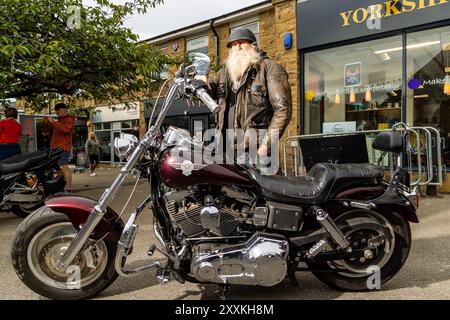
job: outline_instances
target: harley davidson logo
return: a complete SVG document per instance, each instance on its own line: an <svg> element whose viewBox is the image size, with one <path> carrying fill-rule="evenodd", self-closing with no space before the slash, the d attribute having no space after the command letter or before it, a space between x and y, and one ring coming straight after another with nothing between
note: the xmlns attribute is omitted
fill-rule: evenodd
<svg viewBox="0 0 450 320"><path fill-rule="evenodd" d="M192 174L192 171L197 170L199 170L205 167L207 165L203 164L195 164L193 163L189 160L184 160L183 162L179 163L171 163L170 165L174 168L182 171L183 175L188 176Z"/></svg>

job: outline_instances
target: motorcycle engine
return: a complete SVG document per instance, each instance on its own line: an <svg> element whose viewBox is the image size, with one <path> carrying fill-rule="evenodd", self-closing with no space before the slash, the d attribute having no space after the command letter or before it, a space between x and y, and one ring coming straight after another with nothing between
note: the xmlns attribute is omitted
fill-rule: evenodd
<svg viewBox="0 0 450 320"><path fill-rule="evenodd" d="M213 243L202 243L198 244L193 247L193 258L191 264L191 273L198 281L226 284L273 286L279 283L286 277L287 270L288 242L284 236L257 232L247 242L236 245L220 245Z"/></svg>
<svg viewBox="0 0 450 320"><path fill-rule="evenodd" d="M254 197L236 188L226 187L222 187L218 190L203 189L180 190L176 190L166 193L163 198L168 212L174 225L179 227L187 237L199 236L205 234L224 237L232 235L240 224L245 223L247 216L250 212Z"/></svg>
<svg viewBox="0 0 450 320"><path fill-rule="evenodd" d="M175 190L166 193L163 199L173 224L184 238L190 238L192 242L190 261L188 267L192 276L201 282L267 286L272 286L277 284L285 278L287 271L288 241L281 235L261 232L257 232L253 229L255 220L251 211L255 206L255 196L236 187L217 187L206 186L202 189L198 187L187 190ZM231 236L239 236L245 238L241 242L225 243L226 238ZM220 241L217 237L222 237L224 241Z"/></svg>

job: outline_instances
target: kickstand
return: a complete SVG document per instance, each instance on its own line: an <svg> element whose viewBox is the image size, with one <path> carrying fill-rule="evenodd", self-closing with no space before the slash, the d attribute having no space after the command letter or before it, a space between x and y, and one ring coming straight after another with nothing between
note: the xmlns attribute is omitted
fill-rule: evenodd
<svg viewBox="0 0 450 320"><path fill-rule="evenodd" d="M220 300L221 300L225 301L226 299L226 294L229 288L229 285L227 284L223 284L219 285L220 287Z"/></svg>

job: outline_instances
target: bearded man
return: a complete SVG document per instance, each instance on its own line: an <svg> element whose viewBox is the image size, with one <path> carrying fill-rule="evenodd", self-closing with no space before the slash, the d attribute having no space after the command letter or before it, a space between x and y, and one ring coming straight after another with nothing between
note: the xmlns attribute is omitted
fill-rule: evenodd
<svg viewBox="0 0 450 320"><path fill-rule="evenodd" d="M225 66L217 73L209 84L212 96L216 99L220 108L218 115L217 129L224 138L226 129L241 129L245 134L253 128L257 132L265 132L265 134L258 134L257 139L258 145L257 152L258 156L266 156L270 153L271 137L281 138L290 120L292 112L292 101L291 90L288 80L288 74L282 66L269 59L258 50L256 36L247 28L237 28L231 33L227 43L229 54ZM247 134L244 143L244 150L248 149L249 139ZM234 148L236 148L236 141L232 141ZM251 137L250 142L256 142ZM203 80L208 81L207 76ZM266 129L263 131L257 129Z"/></svg>

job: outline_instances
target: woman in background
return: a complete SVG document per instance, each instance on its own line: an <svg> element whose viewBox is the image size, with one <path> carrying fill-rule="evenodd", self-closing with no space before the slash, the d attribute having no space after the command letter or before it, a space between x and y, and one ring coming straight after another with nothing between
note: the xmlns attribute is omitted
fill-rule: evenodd
<svg viewBox="0 0 450 320"><path fill-rule="evenodd" d="M94 132L91 132L87 141L86 142L85 147L86 153L88 156L90 163L90 169L91 173L90 176L96 176L98 175L94 172L99 163L99 145L96 136Z"/></svg>
<svg viewBox="0 0 450 320"><path fill-rule="evenodd" d="M4 112L6 118L0 121L0 161L21 153L19 141L22 131L21 125L17 122L17 118L18 114L17 109L11 107L7 107Z"/></svg>

